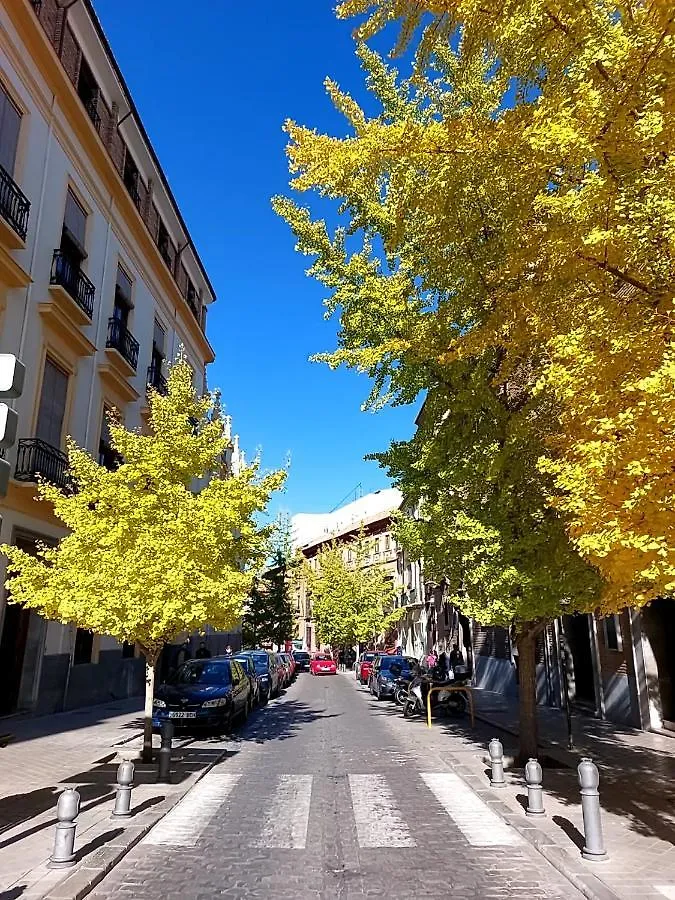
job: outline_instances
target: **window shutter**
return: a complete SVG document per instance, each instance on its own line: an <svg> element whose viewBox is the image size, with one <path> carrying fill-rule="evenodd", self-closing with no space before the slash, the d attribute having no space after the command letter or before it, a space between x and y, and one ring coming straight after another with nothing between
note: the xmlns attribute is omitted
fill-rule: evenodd
<svg viewBox="0 0 675 900"><path fill-rule="evenodd" d="M83 250L85 246L85 238L87 214L75 197L71 190L68 190L64 218L64 224L70 233L80 245Z"/></svg>
<svg viewBox="0 0 675 900"><path fill-rule="evenodd" d="M60 449L65 411L68 382L68 375L55 364L48 356L45 362L36 434L37 437L55 447Z"/></svg>
<svg viewBox="0 0 675 900"><path fill-rule="evenodd" d="M21 120L21 114L4 89L0 87L0 163L10 175L14 174L15 161Z"/></svg>

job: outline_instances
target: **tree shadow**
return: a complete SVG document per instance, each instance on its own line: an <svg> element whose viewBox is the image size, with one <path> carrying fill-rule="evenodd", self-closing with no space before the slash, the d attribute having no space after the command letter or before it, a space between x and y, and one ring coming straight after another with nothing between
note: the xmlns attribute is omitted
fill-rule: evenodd
<svg viewBox="0 0 675 900"><path fill-rule="evenodd" d="M134 697L129 699L114 701L78 709L38 716L29 716L21 714L7 718L3 724L3 735L7 738L6 745L10 751L17 744L45 737L54 734L61 734L101 724L109 719L136 712L143 707L143 697ZM120 728L129 727L128 724L120 724ZM4 734L5 728L8 734Z"/></svg>
<svg viewBox="0 0 675 900"><path fill-rule="evenodd" d="M107 801L111 801L114 795L107 787L86 784L77 788L81 798L80 813L87 811ZM54 826L57 822L57 818L53 817L24 830L18 834L0 841L0 850L17 843L43 830ZM45 789L46 790L53 790L52 804L48 808L55 808L54 798L62 792L59 788ZM24 824L25 819L15 824Z"/></svg>

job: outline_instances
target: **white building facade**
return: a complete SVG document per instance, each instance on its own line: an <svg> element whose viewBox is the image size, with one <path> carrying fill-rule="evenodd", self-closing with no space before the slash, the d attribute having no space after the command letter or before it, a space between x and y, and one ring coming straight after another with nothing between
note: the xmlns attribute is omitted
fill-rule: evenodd
<svg viewBox="0 0 675 900"><path fill-rule="evenodd" d="M207 306L216 298L210 283L89 0L59 6L55 0L18 0L0 7L0 352L17 354L28 367L23 396L13 403L19 415L19 440L8 454L13 476L1 513L0 540L32 550L39 541L56 541L65 533L45 503L35 501L38 475L62 484L65 476L64 442L69 435L106 465L112 463L105 422L105 410L115 408L127 427L144 427L147 417L147 384L165 391L167 366L182 348L200 392L206 384L206 366L215 358L205 332ZM22 710L49 712L131 695L142 687L143 665L134 647L55 623L7 603L0 599L0 678L3 683L0 715Z"/></svg>

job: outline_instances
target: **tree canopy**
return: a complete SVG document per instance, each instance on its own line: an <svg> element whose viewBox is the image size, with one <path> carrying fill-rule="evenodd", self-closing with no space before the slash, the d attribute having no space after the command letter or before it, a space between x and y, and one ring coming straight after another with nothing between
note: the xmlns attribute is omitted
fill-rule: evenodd
<svg viewBox="0 0 675 900"><path fill-rule="evenodd" d="M242 632L245 646L255 647L268 642L282 646L286 640L290 640L295 632L295 618L290 595L290 582L292 575L293 562L286 557L281 549L277 549L261 576L255 580L253 587L244 607L244 614L242 620Z"/></svg>
<svg viewBox="0 0 675 900"><path fill-rule="evenodd" d="M394 608L395 594L393 581L384 568L371 560L372 541L361 535L358 539L347 543L332 542L319 552L311 561L305 560L297 576L305 579L318 637L321 642L333 646L349 646L362 642L372 641L398 621L403 611Z"/></svg>
<svg viewBox="0 0 675 900"><path fill-rule="evenodd" d="M341 204L347 223L333 233L307 210L279 197L274 204L295 231L300 251L317 256L310 272L329 288L328 312L340 315L339 349L322 357L334 366L345 364L370 373L375 385L371 403L412 399L420 390L444 383L454 362L498 352L494 384L502 384L526 367L532 392L556 407L533 463L545 477L548 503L563 514L567 533L604 579L601 606L606 612L672 592L675 585L675 360L672 341L675 286L675 103L675 9L665 0L650 3L556 0L514 0L480 5L471 0L346 0L339 9L342 16L373 12L356 34L363 41L395 19L403 24L396 50L417 49L413 74L404 79L362 42L357 49L381 112L370 116L331 80L326 88L351 129L348 137L334 137L288 122L289 158L296 191L314 191Z"/></svg>

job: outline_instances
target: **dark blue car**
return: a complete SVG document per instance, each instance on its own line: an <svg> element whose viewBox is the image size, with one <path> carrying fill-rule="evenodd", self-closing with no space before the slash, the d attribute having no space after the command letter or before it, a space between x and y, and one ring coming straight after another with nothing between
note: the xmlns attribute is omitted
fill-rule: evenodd
<svg viewBox="0 0 675 900"><path fill-rule="evenodd" d="M273 659L266 651L258 650L243 651L248 656L252 659L259 682L260 687L259 692L260 701L265 702L279 694L281 687L279 680L278 669Z"/></svg>
<svg viewBox="0 0 675 900"><path fill-rule="evenodd" d="M159 729L164 721L171 720L176 727L191 728L204 728L227 731L237 718L247 716L252 706L250 681L240 663L235 660L221 658L189 660L178 668L167 681L156 690L153 705L153 727Z"/></svg>

